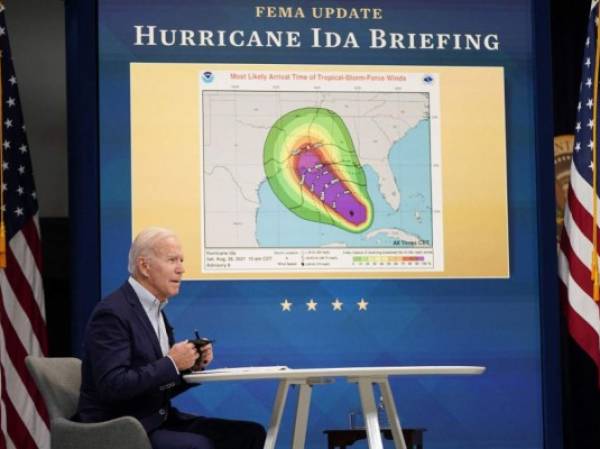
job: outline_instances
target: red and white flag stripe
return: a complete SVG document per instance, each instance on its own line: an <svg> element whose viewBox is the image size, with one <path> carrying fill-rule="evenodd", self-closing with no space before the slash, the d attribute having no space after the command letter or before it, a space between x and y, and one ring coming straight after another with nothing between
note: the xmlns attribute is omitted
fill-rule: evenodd
<svg viewBox="0 0 600 449"><path fill-rule="evenodd" d="M571 167L571 185L567 206L565 210L564 223L559 252L559 276L562 284L561 289L561 296L563 308L570 334L575 340L595 362L600 370L600 311L598 303L593 300L593 283L591 275L593 240L593 221L591 211L591 206L593 193L591 187L580 176L576 167Z"/></svg>
<svg viewBox="0 0 600 449"><path fill-rule="evenodd" d="M0 425L3 437L0 441L0 447L23 449L49 448L49 421L43 401L25 366L24 359L26 355L43 355L47 353L44 298L40 268L40 255L35 253L40 251L39 227L35 224L38 216L34 216L9 242L7 250L7 268L0 271Z"/></svg>

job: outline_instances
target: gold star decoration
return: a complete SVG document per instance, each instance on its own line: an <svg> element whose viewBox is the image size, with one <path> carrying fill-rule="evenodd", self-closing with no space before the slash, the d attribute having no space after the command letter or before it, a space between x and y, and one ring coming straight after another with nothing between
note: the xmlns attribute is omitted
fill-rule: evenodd
<svg viewBox="0 0 600 449"><path fill-rule="evenodd" d="M335 298L335 301L331 302L332 308L333 306L333 311L342 311L343 302L340 301L339 298Z"/></svg>
<svg viewBox="0 0 600 449"><path fill-rule="evenodd" d="M361 298L359 302L355 303L358 305L358 310L361 311L366 311L369 303L362 298Z"/></svg>
<svg viewBox="0 0 600 449"><path fill-rule="evenodd" d="M281 307L281 312L291 312L292 310L293 302L288 299L289 298L284 298L282 302L279 303ZM332 302L330 302L333 312L337 311L342 312L344 303L337 296ZM316 312L317 310L318 302L314 298L310 298L308 302L305 303L307 307L307 311L311 312ZM361 299L356 303L359 311L367 311L369 302L363 298L359 298Z"/></svg>

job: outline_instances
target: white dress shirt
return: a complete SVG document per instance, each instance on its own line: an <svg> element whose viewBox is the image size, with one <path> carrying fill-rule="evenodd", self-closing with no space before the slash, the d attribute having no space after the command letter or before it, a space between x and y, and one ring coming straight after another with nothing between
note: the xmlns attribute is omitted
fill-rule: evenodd
<svg viewBox="0 0 600 449"><path fill-rule="evenodd" d="M147 315L150 322L154 330L160 345L162 355L170 358L177 371L179 372L172 358L168 355L169 347L168 336L167 334L163 316L161 312L164 307L168 304L168 300L161 302L149 291L130 275L128 281L134 290L139 299L142 306Z"/></svg>

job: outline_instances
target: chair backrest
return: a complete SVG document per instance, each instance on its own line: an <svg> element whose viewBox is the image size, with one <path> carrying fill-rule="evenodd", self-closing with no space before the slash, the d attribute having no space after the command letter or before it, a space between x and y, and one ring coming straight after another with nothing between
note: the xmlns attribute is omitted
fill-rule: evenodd
<svg viewBox="0 0 600 449"><path fill-rule="evenodd" d="M58 417L69 419L76 413L80 393L81 377L81 360L74 358L52 358L29 356L26 359L26 365L44 399L51 420Z"/></svg>

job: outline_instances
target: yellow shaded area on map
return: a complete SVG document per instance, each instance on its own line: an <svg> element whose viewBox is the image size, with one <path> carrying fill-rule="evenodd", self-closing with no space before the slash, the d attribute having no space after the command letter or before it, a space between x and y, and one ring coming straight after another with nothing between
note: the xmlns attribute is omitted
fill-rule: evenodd
<svg viewBox="0 0 600 449"><path fill-rule="evenodd" d="M131 64L131 112L132 230L133 236L147 226L157 225L171 228L179 234L185 253L186 279L279 278L448 278L509 277L509 251L504 90L504 73L502 67L362 66L313 66L201 64L166 64ZM204 224L201 220L201 199L202 177L199 122L199 74L209 70L255 70L349 72L437 73L440 80L444 258L443 272L339 272L290 274L286 273L208 275L201 270L201 239Z"/></svg>

